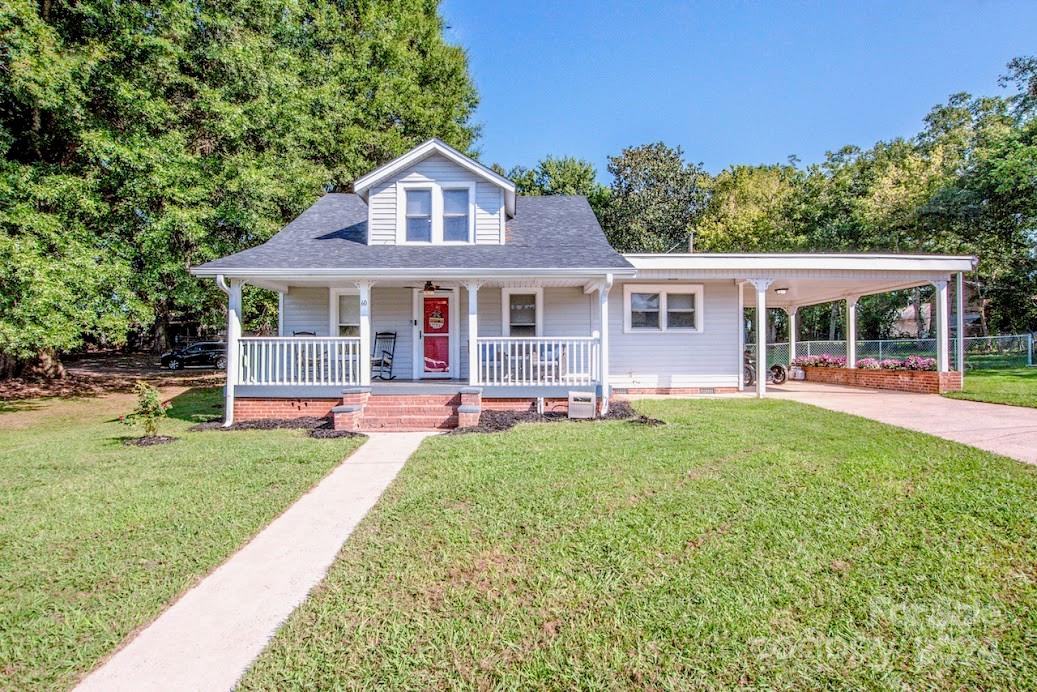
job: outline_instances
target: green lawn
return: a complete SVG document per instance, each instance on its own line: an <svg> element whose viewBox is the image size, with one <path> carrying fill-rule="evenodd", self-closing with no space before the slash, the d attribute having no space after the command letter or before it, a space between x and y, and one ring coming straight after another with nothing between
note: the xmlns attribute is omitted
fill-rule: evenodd
<svg viewBox="0 0 1037 692"><path fill-rule="evenodd" d="M285 625L242 682L244 689L481 688L719 688L1033 687L1037 685L1037 469L943 440L816 408L774 400L643 401L640 411L671 422L662 428L620 422L526 425L504 434L437 437L427 441L346 545L327 579Z"/></svg>
<svg viewBox="0 0 1037 692"><path fill-rule="evenodd" d="M129 632L153 619L176 596L216 566L328 472L359 444L356 439L314 440L300 431L226 432L186 432L191 423L220 413L220 391L194 390L177 397L160 432L182 438L168 445L146 448L124 446L119 438L140 433L112 420L132 407L132 397L123 394L94 399L13 402L0 410L0 689L66 688L118 645Z"/></svg>
<svg viewBox="0 0 1037 692"><path fill-rule="evenodd" d="M1037 368L1019 368L1006 370L970 370L965 373L965 391L946 393L947 397L985 402L1037 408Z"/></svg>

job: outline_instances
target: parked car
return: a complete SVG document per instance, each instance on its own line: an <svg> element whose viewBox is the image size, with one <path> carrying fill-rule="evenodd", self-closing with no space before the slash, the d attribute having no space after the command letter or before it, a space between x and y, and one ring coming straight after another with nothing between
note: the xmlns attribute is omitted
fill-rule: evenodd
<svg viewBox="0 0 1037 692"><path fill-rule="evenodd" d="M218 369L226 369L226 344L222 342L199 342L162 354L161 359L161 365L171 370L178 370L184 367L192 366L211 367Z"/></svg>

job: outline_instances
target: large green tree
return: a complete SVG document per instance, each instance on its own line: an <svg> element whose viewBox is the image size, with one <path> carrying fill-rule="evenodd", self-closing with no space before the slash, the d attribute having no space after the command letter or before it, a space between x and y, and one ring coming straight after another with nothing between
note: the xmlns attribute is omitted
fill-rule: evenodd
<svg viewBox="0 0 1037 692"><path fill-rule="evenodd" d="M622 252L660 252L687 251L694 228L702 213L708 198L706 181L708 177L699 165L685 163L681 147L672 148L660 142L623 149L619 155L609 157L608 170L612 176L611 197L603 215L603 227L612 245Z"/></svg>
<svg viewBox="0 0 1037 692"><path fill-rule="evenodd" d="M17 358L76 347L85 337L117 344L131 326L152 323L160 346L170 323L181 316L215 319L223 302L212 286L187 276L190 265L263 241L324 191L348 188L351 179L434 135L465 151L477 133L469 119L477 101L463 50L445 43L437 3L418 0L320 2L167 0L151 3L9 1L0 7L0 247L5 250L0 318L0 352Z"/></svg>
<svg viewBox="0 0 1037 692"><path fill-rule="evenodd" d="M597 215L601 218L610 196L609 189L597 181L597 172L592 164L579 158L565 156L561 157L547 156L531 169L520 165L512 167L505 175L515 183L518 194L531 196L552 195L576 195L586 197ZM505 174L501 166L494 166L498 171Z"/></svg>

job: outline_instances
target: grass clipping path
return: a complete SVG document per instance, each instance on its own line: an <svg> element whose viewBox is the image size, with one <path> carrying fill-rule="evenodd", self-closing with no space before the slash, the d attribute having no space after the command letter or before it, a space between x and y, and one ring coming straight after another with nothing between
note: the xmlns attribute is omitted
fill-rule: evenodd
<svg viewBox="0 0 1037 692"><path fill-rule="evenodd" d="M243 689L526 687L572 688L686 687L1035 687L1037 681L1037 476L1035 469L952 442L790 402L743 400L644 401L638 411L668 424L655 427L616 422L523 425L501 434L440 436L426 442L348 542L325 582L289 620L242 682Z"/></svg>

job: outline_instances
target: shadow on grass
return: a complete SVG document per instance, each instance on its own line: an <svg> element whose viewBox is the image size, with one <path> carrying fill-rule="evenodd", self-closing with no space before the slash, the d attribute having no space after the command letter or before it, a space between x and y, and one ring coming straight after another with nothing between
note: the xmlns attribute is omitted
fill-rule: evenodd
<svg viewBox="0 0 1037 692"><path fill-rule="evenodd" d="M10 401L0 401L0 414L36 410L40 408L40 400L12 400Z"/></svg>
<svg viewBox="0 0 1037 692"><path fill-rule="evenodd" d="M169 400L171 405L167 412L168 417L193 423L209 422L215 419L222 419L223 410L222 387L194 387Z"/></svg>

